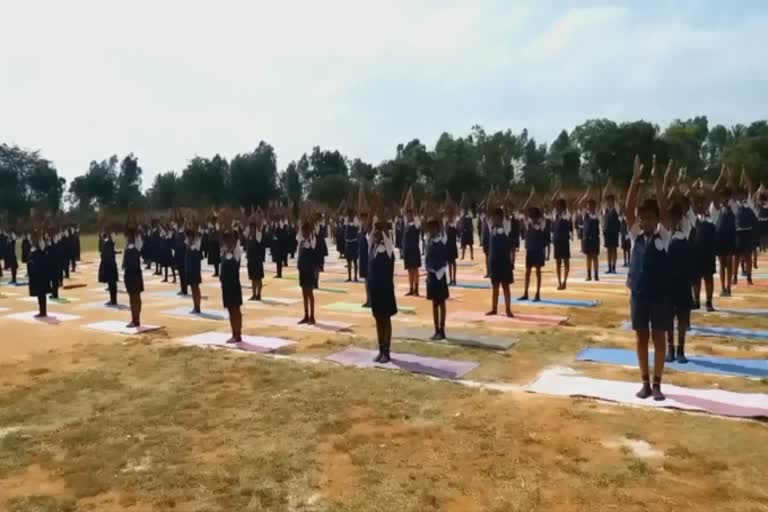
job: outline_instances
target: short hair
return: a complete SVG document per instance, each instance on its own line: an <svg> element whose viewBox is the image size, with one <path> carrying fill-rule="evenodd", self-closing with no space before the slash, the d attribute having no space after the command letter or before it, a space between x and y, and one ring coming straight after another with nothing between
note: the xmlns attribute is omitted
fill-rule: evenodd
<svg viewBox="0 0 768 512"><path fill-rule="evenodd" d="M605 197L606 200L615 200L615 196L612 194L607 194Z"/></svg>
<svg viewBox="0 0 768 512"><path fill-rule="evenodd" d="M678 200L672 202L667 209L670 216L677 217L682 217L684 209L682 201Z"/></svg>
<svg viewBox="0 0 768 512"><path fill-rule="evenodd" d="M556 200L555 205L557 208L566 209L567 204L566 203L565 199L561 198L560 198Z"/></svg>
<svg viewBox="0 0 768 512"><path fill-rule="evenodd" d="M731 198L733 194L733 192L731 188L729 187L724 187L721 191L721 196L725 198Z"/></svg>
<svg viewBox="0 0 768 512"><path fill-rule="evenodd" d="M530 217L534 219L538 219L540 218L542 214L541 210L537 207L535 206L531 206L533 207L529 207L528 212Z"/></svg>
<svg viewBox="0 0 768 512"><path fill-rule="evenodd" d="M503 211L501 207L494 207L491 212L492 215L495 216L502 217L503 215Z"/></svg>

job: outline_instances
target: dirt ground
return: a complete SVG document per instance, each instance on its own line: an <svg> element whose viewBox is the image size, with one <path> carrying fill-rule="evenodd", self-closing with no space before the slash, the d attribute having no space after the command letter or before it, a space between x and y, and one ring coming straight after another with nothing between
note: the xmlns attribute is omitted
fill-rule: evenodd
<svg viewBox="0 0 768 512"><path fill-rule="evenodd" d="M317 293L317 319L353 322L352 333L310 332L265 326L262 321L275 317L301 318L301 304L268 306L248 304L244 307L245 333L290 338L298 343L278 353L284 357L182 346L180 338L207 331L228 331L227 321L181 319L163 312L175 307L191 307L190 299L152 297L150 292L178 290L146 275L143 322L165 328L139 336L112 335L82 327L100 320L130 321L127 312L90 307L108 297L96 280L97 255L89 251L71 281L87 286L61 292L73 301L49 306L51 311L80 317L57 325L30 323L3 317L37 308L25 299L27 287L0 286L0 383L0 512L103 511L440 511L619 510L624 511L659 510L768 511L768 429L766 423L525 393L524 388L547 366L569 366L591 376L636 382L636 369L574 362L575 355L586 346L633 348L633 335L617 328L628 316L627 288L616 284L583 285L581 258L574 258L569 291L555 291L553 262L547 262L542 296L602 300L597 308L518 307L519 312L569 316L566 325L555 327L510 327L452 320L451 312L489 309L489 290L450 289L455 300L448 303L448 330L508 336L518 342L507 352L421 342L395 341L393 351L480 363L465 379L508 384L506 393L402 372L354 368L314 361L350 346L375 349L375 332L370 314L330 312L321 307L335 301L363 303L363 285L335 282L342 273L323 273L320 284L346 293ZM768 381L668 371L665 382L682 386L768 393ZM768 358L768 343L692 336L688 353L757 358ZM398 305L416 307L416 314L397 314L395 326L431 326L431 305L423 298L406 298L398 288ZM716 306L768 307L768 287L737 285L733 299L716 300ZM272 264L267 262L265 297L301 298L292 263L283 281L271 278ZM768 318L699 315L695 323L768 329ZM203 309L221 309L219 284L204 274ZM483 265L476 253L476 266L458 268L459 280L482 281ZM520 296L522 273L518 266L513 293ZM341 267L332 256L329 269Z"/></svg>

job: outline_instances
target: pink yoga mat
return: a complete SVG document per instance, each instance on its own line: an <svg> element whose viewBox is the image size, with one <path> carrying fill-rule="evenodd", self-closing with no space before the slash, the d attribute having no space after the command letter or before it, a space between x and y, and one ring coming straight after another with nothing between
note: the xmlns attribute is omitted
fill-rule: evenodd
<svg viewBox="0 0 768 512"><path fill-rule="evenodd" d="M643 400L636 397L635 393L639 388L639 383L590 378L568 368L551 368L542 372L536 380L526 389L530 392L560 396L574 396L591 398L625 404L648 407L667 408L704 412L716 415L738 417L768 417L768 394L758 393L739 393L716 389L703 389L687 388L666 384L661 387L667 398L665 401L655 401L651 398Z"/></svg>
<svg viewBox="0 0 768 512"><path fill-rule="evenodd" d="M569 318L564 316L535 315L518 313L513 311L515 316L510 318L505 315L504 311L500 309L498 314L494 316L487 316L482 312L462 311L451 312L451 317L455 319L478 322L506 323L536 325L563 325Z"/></svg>

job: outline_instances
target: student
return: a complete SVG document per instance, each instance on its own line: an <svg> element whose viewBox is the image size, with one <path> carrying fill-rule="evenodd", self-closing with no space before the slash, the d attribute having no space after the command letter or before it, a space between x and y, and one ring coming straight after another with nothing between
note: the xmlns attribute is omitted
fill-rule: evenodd
<svg viewBox="0 0 768 512"><path fill-rule="evenodd" d="M447 261L449 278L448 277L449 285L456 285L457 271L457 267L456 262L458 258L458 244L459 231L453 210L450 210L443 219L445 228L444 232L445 234L447 251L446 256Z"/></svg>
<svg viewBox="0 0 768 512"><path fill-rule="evenodd" d="M514 204L508 200L505 212L505 225L508 225L509 229L510 259L512 273L511 276L511 283L515 282L514 272L515 274L516 255L519 251L521 239L523 235L524 225L521 225L520 217L519 213L515 210Z"/></svg>
<svg viewBox="0 0 768 512"><path fill-rule="evenodd" d="M23 265L28 263L32 245L30 239L30 235L25 231L22 236L21 249L21 259Z"/></svg>
<svg viewBox="0 0 768 512"><path fill-rule="evenodd" d="M368 239L369 254L368 263L368 280L371 291L371 312L375 319L379 351L374 362L385 364L390 362L390 350L392 334L392 322L391 317L397 314L398 310L395 296L394 279L394 265L395 259L393 242L388 234L387 223L381 218L377 218L371 215L372 228L369 232Z"/></svg>
<svg viewBox="0 0 768 512"><path fill-rule="evenodd" d="M143 246L143 241L134 224L129 222L125 232L126 243L123 255L122 267L124 274L124 283L129 297L131 313L131 322L126 326L129 328L138 328L141 324L140 318L142 306L141 294L144 290L142 270L141 267L141 250Z"/></svg>
<svg viewBox="0 0 768 512"><path fill-rule="evenodd" d="M395 221L395 246L397 247L400 259L403 259L403 239L405 228L405 223L404 219L402 215L398 214Z"/></svg>
<svg viewBox="0 0 768 512"><path fill-rule="evenodd" d="M733 265L733 260L736 249L735 245L736 233L736 218L735 214L736 206L732 199L732 194L730 188L724 187L720 195L720 203L718 209L712 203L710 212L711 216L716 219L716 229L717 255L719 260L721 288L720 297L731 297L731 284L734 270Z"/></svg>
<svg viewBox="0 0 768 512"><path fill-rule="evenodd" d="M713 306L714 275L716 271L717 244L716 225L718 219L711 215L706 196L701 191L693 198L693 207L696 218L692 239L692 258L694 274L694 282L693 286L694 302L692 309L700 309L700 295L702 280L705 284L706 308L710 313L715 310Z"/></svg>
<svg viewBox="0 0 768 512"><path fill-rule="evenodd" d="M202 252L202 237L198 230L193 226L186 227L185 240L186 249L185 254L185 264L186 280L192 292L193 306L192 314L197 314L201 313L201 294L200 287L202 280L202 269L201 269L203 257Z"/></svg>
<svg viewBox="0 0 768 512"><path fill-rule="evenodd" d="M657 200L647 199L638 207L638 190L643 167L636 155L633 170L633 175L627 199L626 212L633 247L627 283L631 293L630 304L632 327L636 335L638 360L642 378L642 389L635 395L642 400L651 396L659 401L666 399L660 388L666 355L666 333L672 329L672 321L668 287L668 251L670 236L665 196L658 175L655 157L651 174ZM648 356L649 339L654 343L654 377L652 387L650 380Z"/></svg>
<svg viewBox="0 0 768 512"><path fill-rule="evenodd" d="M507 317L514 317L511 308L510 284L512 280L512 267L510 257L511 247L509 235L510 231L509 222L505 226L503 210L499 207L491 207L491 200L494 192L492 190L486 203L488 222L488 259L489 273L492 285L492 309L485 315L490 316L497 314L499 297L499 286L503 289Z"/></svg>
<svg viewBox="0 0 768 512"><path fill-rule="evenodd" d="M490 278L490 266L489 257L490 259L489 247L491 234L489 228L491 220L488 216L484 214L480 218L478 227L479 235L484 256L486 270L484 278ZM513 251L511 243L509 245L510 253ZM512 275L511 279L513 279Z"/></svg>
<svg viewBox="0 0 768 512"><path fill-rule="evenodd" d="M448 253L447 238L440 228L440 222L435 218L430 218L427 223L427 229L428 237L425 254L425 264L427 272L426 284L427 290L427 299L432 302L433 320L435 332L431 340L446 340L445 330L446 312L446 302L449 297L449 292L447 276L448 266Z"/></svg>
<svg viewBox="0 0 768 512"><path fill-rule="evenodd" d="M359 241L358 237L359 233L359 223L352 209L348 209L346 217L344 229L345 243L344 255L347 263L348 277L346 282L352 282L354 276L354 282L358 282L358 277Z"/></svg>
<svg viewBox="0 0 768 512"><path fill-rule="evenodd" d="M109 300L105 305L109 307L114 307L118 306L117 293L118 272L116 260L115 235L109 229L105 228L100 235L99 242L99 246L100 260L98 272L98 282L107 284L109 293Z"/></svg>
<svg viewBox="0 0 768 512"><path fill-rule="evenodd" d="M59 240L58 230L52 227L48 231L48 236L45 242L46 248L46 267L48 271L51 292L50 299L58 299L59 295L58 291L63 279L61 262L58 244Z"/></svg>
<svg viewBox="0 0 768 512"><path fill-rule="evenodd" d="M599 267L600 239L600 218L596 210L596 201L588 196L591 189L588 187L587 192L580 202L586 201L586 210L582 213L583 231L582 240L583 252L586 257L586 266L587 274L586 281L592 281L592 272L594 269L594 280L599 281L598 271Z"/></svg>
<svg viewBox="0 0 768 512"><path fill-rule="evenodd" d="M405 213L405 228L403 240L403 252L405 269L407 270L409 283L409 291L405 296L419 296L419 269L421 266L421 253L419 245L419 231L421 223L419 216L415 215L413 208L413 202L411 190L409 192L406 200Z"/></svg>
<svg viewBox="0 0 768 512"><path fill-rule="evenodd" d="M167 223L164 228L160 230L160 245L159 249L160 261L164 274L164 278L161 282L168 283L168 273L169 267L172 271L173 284L176 284L176 272L174 264L174 258L173 249L174 245L175 229Z"/></svg>
<svg viewBox="0 0 768 512"><path fill-rule="evenodd" d="M283 275L283 266L285 263L285 240L286 234L285 227L279 217L275 217L272 221L272 228L270 229L271 239L269 247L269 251L272 255L272 261L277 268L276 279L282 279Z"/></svg>
<svg viewBox="0 0 768 512"><path fill-rule="evenodd" d="M361 306L365 308L370 307L370 290L367 282L368 272L368 245L367 241L368 229L368 214L358 209L360 212L360 230L358 236L358 262L359 276L366 280L365 286L366 298L365 303Z"/></svg>
<svg viewBox="0 0 768 512"><path fill-rule="evenodd" d="M311 325L315 325L315 303L314 292L316 281L316 255L317 241L312 227L308 221L304 221L301 226L301 230L297 236L298 254L297 267L299 275L299 282L302 292L304 311L304 317L297 323Z"/></svg>
<svg viewBox="0 0 768 512"><path fill-rule="evenodd" d="M186 235L184 231L184 220L180 218L174 227L173 244L173 258L174 266L178 271L179 276L180 290L176 295L183 296L188 296L188 285L186 265L186 253L187 249L186 242Z"/></svg>
<svg viewBox="0 0 768 512"><path fill-rule="evenodd" d="M4 263L6 257L7 245L7 235L2 227L0 223L0 277L3 277L3 271L5 266Z"/></svg>
<svg viewBox="0 0 768 512"><path fill-rule="evenodd" d="M152 223L152 227L151 236L149 240L150 244L149 252L151 256L152 261L155 266L155 271L154 275L161 276L162 272L161 266L162 260L162 252L163 240L161 224L159 220L153 218ZM136 236L140 236L138 232Z"/></svg>
<svg viewBox="0 0 768 512"><path fill-rule="evenodd" d="M11 279L9 284L17 285L17 278L18 262L16 252L16 246L17 236L15 228L12 227L9 231L7 235L5 263L7 269L11 270Z"/></svg>
<svg viewBox="0 0 768 512"><path fill-rule="evenodd" d="M265 251L264 234L261 227L261 221L260 212L251 217L249 224L245 232L245 244L246 250L248 275L252 285L252 295L249 301L260 301L261 297L264 274L264 267Z"/></svg>
<svg viewBox="0 0 768 512"><path fill-rule="evenodd" d="M220 277L220 272L219 267L221 263L221 256L222 252L221 245L221 237L220 226L216 215L211 215L208 226L208 235L209 233L207 256L207 263L213 266L214 270L213 277Z"/></svg>
<svg viewBox="0 0 768 512"><path fill-rule="evenodd" d="M758 195L757 218L758 222L759 244L760 251L764 252L768 251L768 194L762 191L764 187L761 185Z"/></svg>
<svg viewBox="0 0 768 512"><path fill-rule="evenodd" d="M603 225L603 239L607 254L607 274L616 274L617 252L621 227L621 222L614 195L611 191L611 181L609 177L608 183L603 192L603 209L602 213ZM598 262L595 261L595 269Z"/></svg>
<svg viewBox="0 0 768 512"><path fill-rule="evenodd" d="M460 222L461 236L461 259L464 260L465 258L466 249L469 248L470 255L470 259L474 260L473 252L474 238L474 233L473 218L471 212L465 208L462 213Z"/></svg>
<svg viewBox="0 0 768 512"><path fill-rule="evenodd" d="M631 245L631 241L628 234L628 229L625 212L622 210L620 213L620 221L621 225L620 230L620 239L623 255L623 267L627 268L630 264Z"/></svg>
<svg viewBox="0 0 768 512"><path fill-rule="evenodd" d="M76 262L81 261L81 250L80 229L78 225L74 224L72 226L74 241L74 248L75 246L74 255L74 259L72 262L72 272L76 271Z"/></svg>
<svg viewBox="0 0 768 512"><path fill-rule="evenodd" d="M39 310L35 318L43 318L47 317L47 294L51 292L50 265L47 245L44 239L34 228L31 232L30 252L27 267L29 295L37 298Z"/></svg>
<svg viewBox="0 0 768 512"><path fill-rule="evenodd" d="M242 328L242 320L241 307L243 302L242 297L242 288L240 280L240 264L242 253L235 231L225 227L222 235L223 247L221 243L216 244L221 248L220 262L221 266L220 277L223 307L228 310L232 336L226 343L239 343L243 340L241 334Z"/></svg>
<svg viewBox="0 0 768 512"><path fill-rule="evenodd" d="M749 285L753 284L752 277L752 273L754 242L754 231L756 230L758 221L757 216L754 211L754 204L751 199L752 193L751 181L745 170L742 170L742 178L746 183L748 188L748 192L743 189L737 189L737 206L735 214L735 227L736 237L735 250L736 254L733 268L732 283L737 284L738 267L742 264Z"/></svg>
<svg viewBox="0 0 768 512"><path fill-rule="evenodd" d="M334 231L336 247L338 254L338 259L343 259L344 257L345 242L344 233L344 224L342 218L336 218L335 221L335 231Z"/></svg>
<svg viewBox="0 0 768 512"><path fill-rule="evenodd" d="M57 251L57 260L61 268L61 275L60 286L63 286L63 280L70 278L69 254L70 248L69 233L67 227L62 227L58 233L58 242L56 243Z"/></svg>
<svg viewBox="0 0 768 512"><path fill-rule="evenodd" d="M541 269L545 263L545 255L547 239L547 228L540 209L538 207L529 205L534 195L533 188L529 197L523 207L526 216L525 220L526 232L526 263L525 272L524 293L518 300L529 300L529 288L532 268L536 270L536 293L533 300L535 302L540 301L541 275Z"/></svg>
<svg viewBox="0 0 768 512"><path fill-rule="evenodd" d="M666 362L688 363L684 350L686 333L690 324L690 313L693 305L692 292L692 286L694 279L694 269L692 265L693 253L689 238L692 228L688 207L681 199L676 199L669 209L669 214L671 229L671 236L668 248L668 267L670 300L672 311L672 325L677 318L678 343L676 352L674 341L674 327L667 332L667 340L668 344Z"/></svg>
<svg viewBox="0 0 768 512"><path fill-rule="evenodd" d="M315 289L319 288L319 274L324 271L324 262L329 253L326 240L328 236L328 229L326 220L324 214L317 214L315 229L315 234L317 242L316 259L316 266L315 272L316 276L315 283L316 281Z"/></svg>
<svg viewBox="0 0 768 512"><path fill-rule="evenodd" d="M573 230L573 224L570 215L566 209L566 201L562 198L556 198L555 203L555 215L553 227L554 254L556 262L556 268L558 283L558 290L565 290L567 287L567 281L569 276L570 264L570 250L571 234Z"/></svg>

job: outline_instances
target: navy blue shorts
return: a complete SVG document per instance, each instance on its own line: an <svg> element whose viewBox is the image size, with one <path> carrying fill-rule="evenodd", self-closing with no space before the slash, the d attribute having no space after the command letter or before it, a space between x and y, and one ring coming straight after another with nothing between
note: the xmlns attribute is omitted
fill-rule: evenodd
<svg viewBox="0 0 768 512"><path fill-rule="evenodd" d="M673 327L672 308L670 304L667 300L646 299L634 296L630 297L630 306L632 329L636 331L642 330L665 331L670 331Z"/></svg>

